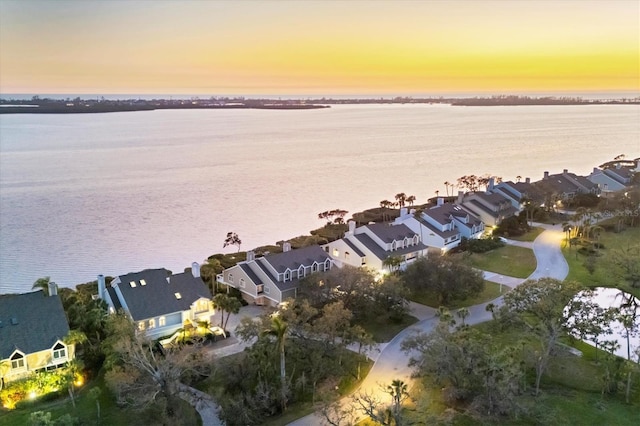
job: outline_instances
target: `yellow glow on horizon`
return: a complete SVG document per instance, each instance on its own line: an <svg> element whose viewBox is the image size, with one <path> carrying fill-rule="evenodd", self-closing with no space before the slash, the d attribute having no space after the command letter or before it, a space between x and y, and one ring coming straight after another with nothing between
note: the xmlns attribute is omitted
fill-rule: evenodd
<svg viewBox="0 0 640 426"><path fill-rule="evenodd" d="M623 0L578 2L568 1L510 1L338 2L158 2L55 2L55 7L48 2L3 0L0 4L0 93L94 93L297 94L388 93L546 91L640 91L640 2Z"/></svg>

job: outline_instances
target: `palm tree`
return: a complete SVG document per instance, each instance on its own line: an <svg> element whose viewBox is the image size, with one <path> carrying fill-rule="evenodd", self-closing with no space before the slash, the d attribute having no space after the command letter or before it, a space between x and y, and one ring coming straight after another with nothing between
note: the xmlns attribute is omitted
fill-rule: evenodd
<svg viewBox="0 0 640 426"><path fill-rule="evenodd" d="M286 408L286 393L287 395L286 386L285 350L285 344L287 335L289 330L288 325L279 315L273 315L271 318L271 324L270 328L264 331L262 335L273 336L276 340L276 344L280 354L280 368L281 390L281 402L283 412Z"/></svg>
<svg viewBox="0 0 640 426"><path fill-rule="evenodd" d="M32 287L32 289L42 289L44 293L45 297L49 295L49 288L48 286L50 281L50 277L48 276L46 277L40 278L35 281Z"/></svg>
<svg viewBox="0 0 640 426"><path fill-rule="evenodd" d="M456 315L461 319L462 323L462 327L464 327L466 326L465 321L468 316L469 316L470 313L468 309L469 308L463 307L456 311Z"/></svg>
<svg viewBox="0 0 640 426"><path fill-rule="evenodd" d="M388 268L390 272L394 272L398 270L403 261L402 257L393 255L391 255L382 261L383 266Z"/></svg>
<svg viewBox="0 0 640 426"><path fill-rule="evenodd" d="M397 200L397 203L400 208L404 207L406 199L406 194L403 192L402 192L395 195L395 199Z"/></svg>
<svg viewBox="0 0 640 426"><path fill-rule="evenodd" d="M444 184L446 189L447 197L449 196L449 187L451 184L452 188L453 186L449 181L445 181Z"/></svg>
<svg viewBox="0 0 640 426"><path fill-rule="evenodd" d="M392 408L392 412L394 420L396 425L400 425L402 422L400 416L403 401L407 399L409 395L408 390L407 384L403 381L398 379L394 379L391 384L387 386L387 393L391 395L393 403Z"/></svg>
<svg viewBox="0 0 640 426"><path fill-rule="evenodd" d="M414 203L416 199L417 198L413 195L411 195L406 198L406 202L410 205L408 206L413 206Z"/></svg>

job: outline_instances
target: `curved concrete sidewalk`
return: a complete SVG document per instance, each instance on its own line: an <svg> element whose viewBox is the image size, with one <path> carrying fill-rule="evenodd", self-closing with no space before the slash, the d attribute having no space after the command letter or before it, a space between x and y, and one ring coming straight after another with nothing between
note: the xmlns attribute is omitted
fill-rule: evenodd
<svg viewBox="0 0 640 426"><path fill-rule="evenodd" d="M438 321L433 308L424 307L421 309L419 304L411 303L411 309L418 309L422 317L420 321L405 329L398 334L388 343L381 347L381 351L368 375L364 380L356 392L374 394L380 399L381 403L392 403L389 395L381 391L381 386L385 385L397 378L407 383L411 381L412 368L408 367L409 356L401 350L401 344L410 335L417 332L427 333L433 330ZM546 229L532 243L514 244L515 245L532 247L537 261L537 268L527 279L534 279L549 277L561 280L565 279L568 273L568 265L560 249L560 245L564 235L560 225L533 224ZM469 314L465 322L472 325L491 320L492 316L490 312L486 311L486 306L490 303L501 305L503 297L501 296L493 301L469 307ZM511 277L487 271L482 271L485 279L512 287L521 284L525 279ZM313 413L288 424L290 426L319 426L325 424L324 420L318 413ZM351 403L350 397L345 397L340 401L342 405L347 406ZM429 317L429 309L433 310L433 316ZM360 414L357 418L363 418L364 414Z"/></svg>

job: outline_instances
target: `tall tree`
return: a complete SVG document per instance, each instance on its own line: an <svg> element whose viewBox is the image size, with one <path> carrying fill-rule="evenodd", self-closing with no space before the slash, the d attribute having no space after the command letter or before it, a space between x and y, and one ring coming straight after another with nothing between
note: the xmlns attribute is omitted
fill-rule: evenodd
<svg viewBox="0 0 640 426"><path fill-rule="evenodd" d="M235 297L230 296L224 293L219 293L214 296L213 301L215 308L219 310L221 315L220 320L220 327L224 330L231 314L237 314L242 306L241 302ZM227 314L225 320L225 313Z"/></svg>
<svg viewBox="0 0 640 426"><path fill-rule="evenodd" d="M240 251L241 243L242 243L238 235L234 232L228 232L224 242L223 247L224 248L230 245L234 245L238 247L238 252Z"/></svg>
<svg viewBox="0 0 640 426"><path fill-rule="evenodd" d="M524 315L525 320L530 322L532 329L540 339L540 349L536 356L536 372L535 395L539 394L541 379L550 359L554 353L556 344L560 336L566 329L567 320L565 314L565 308L581 288L580 284L568 281L563 282L550 278L544 278L537 280L528 280L505 295L504 299L506 308L511 311Z"/></svg>
<svg viewBox="0 0 640 426"><path fill-rule="evenodd" d="M286 339L289 331L288 324L278 315L273 315L271 318L271 327L263 331L263 335L274 336L276 344L280 357L281 406L283 411L286 410L287 398L286 367L285 362L286 362L285 349Z"/></svg>

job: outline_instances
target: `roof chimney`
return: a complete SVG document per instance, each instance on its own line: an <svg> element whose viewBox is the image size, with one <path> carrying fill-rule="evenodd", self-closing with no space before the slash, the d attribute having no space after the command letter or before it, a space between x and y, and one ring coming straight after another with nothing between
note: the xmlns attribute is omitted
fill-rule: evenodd
<svg viewBox="0 0 640 426"><path fill-rule="evenodd" d="M409 210L405 207L401 207L403 208L400 208L400 216L401 218L407 215L407 210Z"/></svg>
<svg viewBox="0 0 640 426"><path fill-rule="evenodd" d="M286 252L291 251L291 246L290 242L284 242L283 245L283 252Z"/></svg>
<svg viewBox="0 0 640 426"><path fill-rule="evenodd" d="M191 271L194 278L196 278L200 277L200 266L197 262L193 262L192 264Z"/></svg>
<svg viewBox="0 0 640 426"><path fill-rule="evenodd" d="M543 179L545 179L549 178L549 173L550 172L546 171L545 170Z"/></svg>
<svg viewBox="0 0 640 426"><path fill-rule="evenodd" d="M349 221L348 222L348 230L347 235L353 235L355 231L356 226L356 222L352 220L351 220Z"/></svg>
<svg viewBox="0 0 640 426"><path fill-rule="evenodd" d="M438 197L437 200L437 206L442 206L444 203L444 198L442 197Z"/></svg>
<svg viewBox="0 0 640 426"><path fill-rule="evenodd" d="M525 179L525 183L530 184L530 177L526 177Z"/></svg>
<svg viewBox="0 0 640 426"><path fill-rule="evenodd" d="M462 204L464 196L464 192L462 191L458 191L458 192L457 204Z"/></svg>
<svg viewBox="0 0 640 426"><path fill-rule="evenodd" d="M563 174L567 175L566 174L568 173L568 169L563 169Z"/></svg>
<svg viewBox="0 0 640 426"><path fill-rule="evenodd" d="M490 177L488 181L487 189L488 191L492 191L494 188L494 181L495 183L494 177Z"/></svg>
<svg viewBox="0 0 640 426"><path fill-rule="evenodd" d="M57 284L54 282L50 281L48 284L49 297L50 296L56 296L57 294Z"/></svg>
<svg viewBox="0 0 640 426"><path fill-rule="evenodd" d="M255 255L254 251L247 251L246 254L246 261L249 262L255 260Z"/></svg>
<svg viewBox="0 0 640 426"><path fill-rule="evenodd" d="M105 299L106 289L105 279L104 275L101 274L97 276L98 288L98 297L103 300Z"/></svg>

